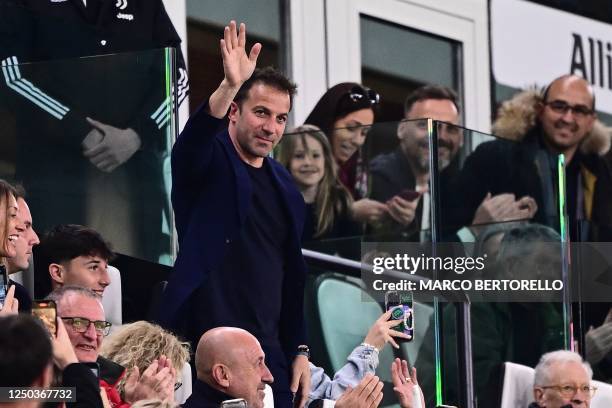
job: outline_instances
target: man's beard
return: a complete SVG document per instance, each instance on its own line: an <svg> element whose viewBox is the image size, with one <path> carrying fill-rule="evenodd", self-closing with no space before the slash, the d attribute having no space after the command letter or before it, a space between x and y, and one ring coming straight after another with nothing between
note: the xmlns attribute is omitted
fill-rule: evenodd
<svg viewBox="0 0 612 408"><path fill-rule="evenodd" d="M430 167L429 155L417 155L419 156L411 159L416 165L417 170L421 173L429 173ZM450 158L446 155L442 157L439 157L438 162L438 172L442 171L449 166L450 162Z"/></svg>

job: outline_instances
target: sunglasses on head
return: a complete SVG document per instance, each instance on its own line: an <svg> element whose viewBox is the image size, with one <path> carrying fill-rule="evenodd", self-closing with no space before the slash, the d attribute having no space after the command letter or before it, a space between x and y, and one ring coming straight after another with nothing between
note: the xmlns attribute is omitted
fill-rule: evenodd
<svg viewBox="0 0 612 408"><path fill-rule="evenodd" d="M375 105L379 104L380 100L380 95L375 91L367 87L355 86L350 90L348 94L350 99L355 103L360 102L365 99L369 100L370 104Z"/></svg>

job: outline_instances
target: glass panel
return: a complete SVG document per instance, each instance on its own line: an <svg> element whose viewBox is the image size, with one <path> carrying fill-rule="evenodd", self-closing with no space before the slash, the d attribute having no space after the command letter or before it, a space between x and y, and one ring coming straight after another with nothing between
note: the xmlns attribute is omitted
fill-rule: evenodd
<svg viewBox="0 0 612 408"><path fill-rule="evenodd" d="M506 298L499 292L493 292L489 302L481 302L478 297L472 297L470 311L474 385L475 396L481 404L499 400L503 363L508 361L534 367L543 353L571 347L570 329L572 321L570 311L567 248L563 228L566 224L565 209L564 169L558 156L544 153L537 142L528 140L518 142L499 138L440 122L433 122L437 142L438 172L432 183L438 193L434 201L435 209L440 215L434 228L439 229L441 240L449 242L463 242L467 255L484 258L494 266L483 271L482 279L498 279L527 280L543 278L555 279L563 283L563 289L552 299L549 291L531 291L528 297ZM461 355L448 353L456 347L465 327L456 324L455 316L459 316L458 305L448 305L443 308L441 326L443 349L445 403L456 404L461 400L458 391L465 389L460 372L453 364Z"/></svg>
<svg viewBox="0 0 612 408"><path fill-rule="evenodd" d="M379 113L379 120L383 121L398 120L404 118L403 102L407 94L420 86L427 84L438 84L446 86L456 91L462 100L460 61L462 51L461 43L414 29L364 15L360 15L360 27L362 66L362 84L376 90L384 96ZM401 48L390 48L388 44L401 44Z"/></svg>
<svg viewBox="0 0 612 408"><path fill-rule="evenodd" d="M497 392L503 362L510 361L534 366L543 352L570 347L571 312L569 302L568 258L560 231L566 223L564 204L564 169L557 156L542 156L530 150L532 145L514 142L442 122L424 119L409 121L377 123L371 126L332 130L332 138L349 131L366 137L365 144L355 153L355 157L339 164L342 181L351 180L357 198L357 182L367 185L366 199L385 205L384 215L359 224L362 232L347 230L332 236L321 235L304 243L306 248L370 264L382 253L388 258L417 249L416 256L485 259L486 269L472 274L454 269L450 276L466 280L539 280L561 282L553 297L546 291L475 291L443 301L445 292L425 293L414 291L418 341L402 346L402 353L419 371L419 380L430 405L444 403L461 406L470 396L465 369L472 363L476 397L483 402ZM324 142L313 143L306 130L286 133L277 156L293 175L305 198L310 197L309 211L316 215L316 198L324 186L323 177L335 161L325 136L319 135ZM371 290L372 279L364 275L357 282L367 293L362 302L381 302L380 293ZM322 152L319 163L331 162L322 175L308 179L316 172L313 157L307 157L306 152L313 153L318 149ZM384 137L393 142L387 150L372 153L370 142L373 137ZM430 273L416 275L448 279L439 266ZM405 213L392 213L391 206L399 200L400 205L412 208ZM481 209L483 201L492 204ZM463 301L469 295L471 306ZM357 175L365 169L365 177ZM473 345L471 357L467 351ZM365 199L352 199L358 203Z"/></svg>
<svg viewBox="0 0 612 408"><path fill-rule="evenodd" d="M612 356L609 350L601 340L612 326L612 282L609 278L612 265L612 249L610 245L612 241L612 225L583 220L575 221L573 227L570 222L570 230L577 231L576 242L571 244L571 270L573 289L573 315L575 319L575 336L578 342L578 350L591 365L593 372L593 378L598 381L612 383Z"/></svg>
<svg viewBox="0 0 612 408"><path fill-rule="evenodd" d="M0 89L0 125L3 129L0 147L0 177L23 184L27 192L27 200L34 218L35 229L41 233L58 224L70 223L87 225L100 232L117 252L149 261L171 264L173 253L173 218L170 209L170 172L169 153L176 133L175 110L173 103L175 49L155 50L81 58L72 58L32 63L18 63L16 56L3 61Z"/></svg>

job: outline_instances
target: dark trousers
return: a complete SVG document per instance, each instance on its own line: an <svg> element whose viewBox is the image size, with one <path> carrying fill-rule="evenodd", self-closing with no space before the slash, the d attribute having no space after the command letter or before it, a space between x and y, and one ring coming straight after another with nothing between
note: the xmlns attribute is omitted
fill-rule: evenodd
<svg viewBox="0 0 612 408"><path fill-rule="evenodd" d="M274 395L274 405L278 408L288 408L292 407L292 394L290 390L290 382L291 368L286 359L285 355L279 347L270 347L262 344L262 348L265 354L265 361L274 378L274 382L271 385Z"/></svg>

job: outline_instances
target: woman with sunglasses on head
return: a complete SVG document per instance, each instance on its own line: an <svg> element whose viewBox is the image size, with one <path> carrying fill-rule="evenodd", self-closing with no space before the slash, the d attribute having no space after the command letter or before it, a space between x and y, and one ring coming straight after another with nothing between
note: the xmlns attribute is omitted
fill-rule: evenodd
<svg viewBox="0 0 612 408"><path fill-rule="evenodd" d="M357 221L375 223L381 220L388 212L386 204L366 198L368 183L365 158L361 149L365 142L367 133L375 118L375 109L379 102L379 95L375 92L356 83L348 82L338 84L328 90L320 99L304 123L318 126L326 134L330 142L334 158L339 167L339 178L342 183L350 192L354 200L351 209L352 217Z"/></svg>
<svg viewBox="0 0 612 408"><path fill-rule="evenodd" d="M307 210L302 239L304 243L316 239L325 239L343 237L360 234L360 227L350 218L350 210L353 200L349 192L339 181L337 175L337 166L334 159L331 146L324 133L317 127L313 125L303 125L284 135L280 148L278 160L292 175L306 203Z"/></svg>

